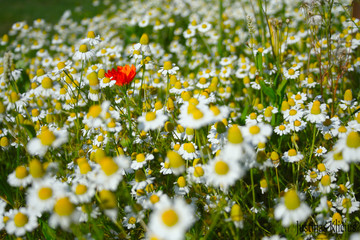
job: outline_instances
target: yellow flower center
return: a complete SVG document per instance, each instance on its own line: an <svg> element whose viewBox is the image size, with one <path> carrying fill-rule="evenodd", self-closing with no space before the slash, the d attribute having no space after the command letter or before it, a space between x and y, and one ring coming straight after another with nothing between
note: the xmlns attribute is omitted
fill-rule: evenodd
<svg viewBox="0 0 360 240"><path fill-rule="evenodd" d="M183 159L179 154L175 152L170 150L169 152L168 150L167 156L170 162L170 167L174 168L178 168L183 166L184 165L184 161Z"/></svg>
<svg viewBox="0 0 360 240"><path fill-rule="evenodd" d="M326 169L325 165L323 163L319 163L317 166L318 170L321 172L325 171Z"/></svg>
<svg viewBox="0 0 360 240"><path fill-rule="evenodd" d="M87 161L80 163L79 166L80 172L81 174L85 174L92 170L91 167Z"/></svg>
<svg viewBox="0 0 360 240"><path fill-rule="evenodd" d="M225 162L221 160L220 160L218 161L217 161L214 168L215 172L219 175L226 175L228 173L229 169L229 165Z"/></svg>
<svg viewBox="0 0 360 240"><path fill-rule="evenodd" d="M90 107L88 115L94 118L98 117L101 113L102 110L100 105L94 105Z"/></svg>
<svg viewBox="0 0 360 240"><path fill-rule="evenodd" d="M114 161L112 157L103 157L99 162L101 168L106 175L109 176L115 173L119 168L119 167Z"/></svg>
<svg viewBox="0 0 360 240"><path fill-rule="evenodd" d="M60 70L64 68L66 66L64 62L60 62L57 64L57 68Z"/></svg>
<svg viewBox="0 0 360 240"><path fill-rule="evenodd" d="M300 205L301 204L300 199L298 195L295 190L291 189L292 190L287 191L284 196L284 201L286 208L290 210L294 210L298 208Z"/></svg>
<svg viewBox="0 0 360 240"><path fill-rule="evenodd" d="M54 211L60 216L70 216L73 212L75 209L75 208L74 204L70 201L68 197L64 197L57 200L54 207Z"/></svg>
<svg viewBox="0 0 360 240"><path fill-rule="evenodd" d="M294 75L295 74L295 70L293 69L289 69L288 72L289 75Z"/></svg>
<svg viewBox="0 0 360 240"><path fill-rule="evenodd" d="M290 149L288 152L288 156L296 156L297 155L297 151L294 149Z"/></svg>
<svg viewBox="0 0 360 240"><path fill-rule="evenodd" d="M100 83L99 82L98 76L96 72L91 72L91 73L87 75L87 79L89 80L89 85L92 86L96 86Z"/></svg>
<svg viewBox="0 0 360 240"><path fill-rule="evenodd" d="M91 39L95 38L95 34L94 31L88 31L87 36L87 38L93 38Z"/></svg>
<svg viewBox="0 0 360 240"><path fill-rule="evenodd" d="M259 134L260 130L260 129L257 125L253 125L255 126L251 126L249 129L249 132L253 135Z"/></svg>
<svg viewBox="0 0 360 240"><path fill-rule="evenodd" d="M128 221L129 224L135 224L136 222L136 218L134 217L130 217Z"/></svg>
<svg viewBox="0 0 360 240"><path fill-rule="evenodd" d="M141 36L140 41L140 43L141 45L145 45L149 44L149 38L147 34L145 33Z"/></svg>
<svg viewBox="0 0 360 240"><path fill-rule="evenodd" d="M310 174L310 176L312 179L317 178L318 175L317 174L315 171L312 171Z"/></svg>
<svg viewBox="0 0 360 240"><path fill-rule="evenodd" d="M167 61L165 62L164 63L163 69L165 70L169 70L172 69L172 65L171 61Z"/></svg>
<svg viewBox="0 0 360 240"><path fill-rule="evenodd" d="M335 225L341 225L342 223L342 219L341 215L337 212L335 213L334 214L332 218L332 223Z"/></svg>
<svg viewBox="0 0 360 240"><path fill-rule="evenodd" d="M243 214L241 209L239 205L238 204L234 204L231 209L231 215L230 213L231 219L232 221L236 221L238 222L243 220Z"/></svg>
<svg viewBox="0 0 360 240"><path fill-rule="evenodd" d="M29 164L29 171L33 178L42 178L45 173L44 168L40 161L37 159L33 159Z"/></svg>
<svg viewBox="0 0 360 240"><path fill-rule="evenodd" d="M283 125L280 125L279 128L280 131L283 131L287 128Z"/></svg>
<svg viewBox="0 0 360 240"><path fill-rule="evenodd" d="M40 115L40 113L38 109L32 109L31 113L33 117L36 117Z"/></svg>
<svg viewBox="0 0 360 240"><path fill-rule="evenodd" d="M75 192L77 195L81 195L87 192L87 186L82 184L78 184L76 187Z"/></svg>
<svg viewBox="0 0 360 240"><path fill-rule="evenodd" d="M47 129L45 130L43 130L39 136L38 134L38 138L41 140L41 144L46 146L50 146L56 139L56 137L52 131Z"/></svg>
<svg viewBox="0 0 360 240"><path fill-rule="evenodd" d="M41 84L44 89L48 89L52 88L53 84L51 79L48 77L44 77Z"/></svg>
<svg viewBox="0 0 360 240"><path fill-rule="evenodd" d="M237 125L233 125L229 128L228 133L228 141L231 143L235 144L239 144L243 142L243 139L242 134L239 127Z"/></svg>
<svg viewBox="0 0 360 240"><path fill-rule="evenodd" d="M147 112L145 117L146 121L152 121L156 119L156 113L154 112Z"/></svg>
<svg viewBox="0 0 360 240"><path fill-rule="evenodd" d="M358 133L356 132L350 132L348 136L347 135L347 139L346 143L348 147L353 148L359 148L360 146L360 137Z"/></svg>
<svg viewBox="0 0 360 240"><path fill-rule="evenodd" d="M52 195L52 189L48 187L45 187L41 188L38 192L38 196L41 200L45 200L50 198Z"/></svg>
<svg viewBox="0 0 360 240"><path fill-rule="evenodd" d="M15 171L15 174L16 178L21 179L22 179L28 176L28 172L25 166L18 166Z"/></svg>
<svg viewBox="0 0 360 240"><path fill-rule="evenodd" d="M342 206L347 209L348 209L352 206L351 199L347 198L344 198L342 202Z"/></svg>
<svg viewBox="0 0 360 240"><path fill-rule="evenodd" d="M178 186L181 188L185 187L186 185L186 181L184 177L182 176L180 176L177 181Z"/></svg>
<svg viewBox="0 0 360 240"><path fill-rule="evenodd" d="M201 110L200 110L196 108L192 113L194 119L197 120L203 118L204 115Z"/></svg>
<svg viewBox="0 0 360 240"><path fill-rule="evenodd" d="M191 143L184 143L184 150L189 153L194 153L195 152L195 148L193 144Z"/></svg>
<svg viewBox="0 0 360 240"><path fill-rule="evenodd" d="M15 92L11 92L11 94L9 96L9 101L12 103L14 103L20 99L18 94Z"/></svg>
<svg viewBox="0 0 360 240"><path fill-rule="evenodd" d="M263 188L267 188L268 186L266 179L261 179L260 182L260 187Z"/></svg>
<svg viewBox="0 0 360 240"><path fill-rule="evenodd" d="M19 228L25 226L28 222L28 217L24 214L20 212L18 212L14 217L14 222L15 226Z"/></svg>
<svg viewBox="0 0 360 240"><path fill-rule="evenodd" d="M116 207L117 206L117 202L115 194L110 191L106 190L102 190L99 195L100 195L101 204L102 208L107 209L111 209Z"/></svg>
<svg viewBox="0 0 360 240"><path fill-rule="evenodd" d="M169 227L172 227L177 224L177 223L179 219L178 214L172 209L170 209L163 212L161 217L164 224Z"/></svg>
<svg viewBox="0 0 360 240"><path fill-rule="evenodd" d="M136 160L137 162L141 162L145 161L145 155L142 153L136 155Z"/></svg>
<svg viewBox="0 0 360 240"><path fill-rule="evenodd" d="M88 48L87 45L83 44L81 46L80 44L79 51L79 52L84 53L88 52Z"/></svg>
<svg viewBox="0 0 360 240"><path fill-rule="evenodd" d="M158 196L155 194L154 194L149 198L151 199L149 199L152 204L154 204L158 202L159 202L160 199L159 196Z"/></svg>
<svg viewBox="0 0 360 240"><path fill-rule="evenodd" d="M297 114L297 110L293 109L292 109L289 111L289 115L292 116L293 116Z"/></svg>
<svg viewBox="0 0 360 240"><path fill-rule="evenodd" d="M211 106L210 109L213 113L216 117L217 116L221 113L218 107L214 106Z"/></svg>
<svg viewBox="0 0 360 240"><path fill-rule="evenodd" d="M202 177L204 175L204 171L202 167L200 166L196 166L194 169L194 176L197 177Z"/></svg>
<svg viewBox="0 0 360 240"><path fill-rule="evenodd" d="M7 137L2 137L0 141L0 146L5 147L7 147L9 145L9 141Z"/></svg>
<svg viewBox="0 0 360 240"><path fill-rule="evenodd" d="M311 114L312 114L316 115L321 113L320 104L320 102L316 100L315 102L314 100L314 102L311 109Z"/></svg>
<svg viewBox="0 0 360 240"><path fill-rule="evenodd" d="M331 183L331 179L329 175L324 175L321 179L321 184L324 186L329 186Z"/></svg>
<svg viewBox="0 0 360 240"><path fill-rule="evenodd" d="M353 97L352 95L352 91L349 89L348 88L345 92L344 96L344 100L347 101L351 101Z"/></svg>

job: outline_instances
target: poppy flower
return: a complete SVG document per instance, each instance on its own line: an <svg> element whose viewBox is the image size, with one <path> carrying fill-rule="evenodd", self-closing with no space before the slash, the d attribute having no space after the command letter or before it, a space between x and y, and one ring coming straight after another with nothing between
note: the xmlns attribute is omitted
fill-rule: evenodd
<svg viewBox="0 0 360 240"><path fill-rule="evenodd" d="M112 80L116 80L116 83L114 84L121 86L129 84L132 81L136 74L136 69L134 65L131 65L131 67L128 65L123 66L118 66L116 69L114 68L106 73L105 72L105 77L111 78L109 79Z"/></svg>

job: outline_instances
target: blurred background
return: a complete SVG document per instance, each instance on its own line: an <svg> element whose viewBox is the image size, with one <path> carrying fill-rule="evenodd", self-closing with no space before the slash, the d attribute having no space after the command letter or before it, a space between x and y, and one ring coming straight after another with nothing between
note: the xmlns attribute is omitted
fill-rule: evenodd
<svg viewBox="0 0 360 240"><path fill-rule="evenodd" d="M97 7L93 6L93 0L0 0L1 11L0 16L0 36L8 32L14 23L20 21L25 21L29 25L33 25L33 21L39 18L43 19L47 22L52 23L56 23L67 9L71 10L73 18L77 18L81 19L85 17L88 17L96 15L102 7L101 4Z"/></svg>

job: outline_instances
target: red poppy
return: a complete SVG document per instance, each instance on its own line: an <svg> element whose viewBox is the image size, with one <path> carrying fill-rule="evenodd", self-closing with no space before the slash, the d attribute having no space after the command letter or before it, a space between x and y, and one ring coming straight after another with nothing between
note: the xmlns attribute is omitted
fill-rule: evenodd
<svg viewBox="0 0 360 240"><path fill-rule="evenodd" d="M134 78L136 74L136 69L134 65L131 65L131 67L128 65L123 66L118 66L117 69L114 68L106 73L105 72L105 77L107 77L111 79L112 80L116 80L116 83L114 84L121 86L129 84Z"/></svg>

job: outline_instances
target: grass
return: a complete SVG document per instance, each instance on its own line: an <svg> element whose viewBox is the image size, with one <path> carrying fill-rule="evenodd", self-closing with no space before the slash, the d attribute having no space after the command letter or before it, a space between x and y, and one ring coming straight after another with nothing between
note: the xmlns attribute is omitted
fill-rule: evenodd
<svg viewBox="0 0 360 240"><path fill-rule="evenodd" d="M92 6L92 0L58 0L60 1L52 0L0 0L2 11L0 15L0 35L7 33L10 29L13 23L20 21L26 21L30 25L32 25L32 21L42 17L46 22L55 23L58 21L64 12L69 9L74 13L74 10L78 7L82 8L81 15L87 17L92 16L96 14L97 10L96 8ZM75 13L75 17L80 14Z"/></svg>

